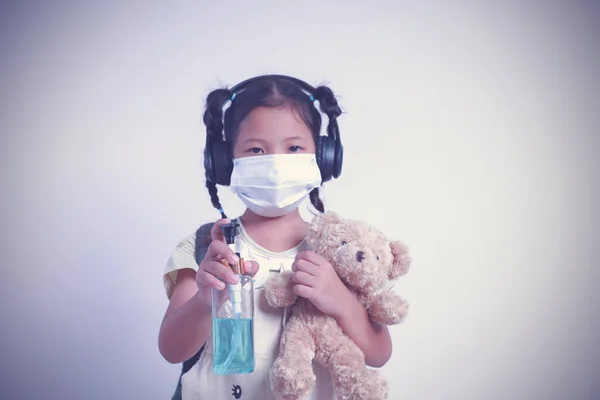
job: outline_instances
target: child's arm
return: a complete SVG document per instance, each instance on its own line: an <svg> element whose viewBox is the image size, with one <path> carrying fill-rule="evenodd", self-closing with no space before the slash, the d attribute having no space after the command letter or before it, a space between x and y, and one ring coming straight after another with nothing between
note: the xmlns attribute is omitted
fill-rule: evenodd
<svg viewBox="0 0 600 400"><path fill-rule="evenodd" d="M365 309L351 292L347 290L347 301L343 302L344 306L339 311L332 313L338 324L345 334L353 340L365 355L365 361L368 366L379 368L386 364L392 353L392 344L390 334L387 326L373 322Z"/></svg>
<svg viewBox="0 0 600 400"><path fill-rule="evenodd" d="M166 360L172 363L179 363L187 360L196 354L205 342L212 328L211 302L213 289L223 290L224 286L221 280L236 284L238 280L231 268L222 264L223 258L232 264L239 262L237 257L224 241L221 230L222 225L230 221L222 218L211 227L211 242L203 253L203 258L199 265L196 262L195 243L184 239L170 260L174 264L177 271L175 284L170 297L170 301L161 325L159 335L159 351ZM245 261L246 273L254 276L258 270L258 264L254 261Z"/></svg>
<svg viewBox="0 0 600 400"><path fill-rule="evenodd" d="M392 344L387 326L374 323L370 318L367 312L357 299L341 281L330 263L322 257L311 251L306 251L298 254L292 268L295 273L295 281L294 292L298 295L308 299L323 312L334 317L345 334L353 340L365 355L365 363L372 367L381 367L390 359L392 351Z"/></svg>
<svg viewBox="0 0 600 400"><path fill-rule="evenodd" d="M178 271L177 278L170 301L160 328L159 337L159 350L162 356L170 363L180 363L188 359L198 352L208 337L211 327L211 308L206 303L199 300L198 291L194 269L182 269Z"/></svg>

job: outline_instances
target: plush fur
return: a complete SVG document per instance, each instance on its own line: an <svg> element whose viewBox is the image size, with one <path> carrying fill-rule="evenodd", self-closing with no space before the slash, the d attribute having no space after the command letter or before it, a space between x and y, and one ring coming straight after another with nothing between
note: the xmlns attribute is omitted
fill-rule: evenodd
<svg viewBox="0 0 600 400"><path fill-rule="evenodd" d="M312 368L313 360L328 366L332 374L338 399L386 399L388 395L387 383L377 370L367 368L364 354L356 344L342 332L334 318L323 313L308 300L296 296L293 290L292 271L286 271L271 278L266 284L265 293L269 304L274 307L284 307L293 305L291 317L285 327L280 345L280 351L271 371L271 387L279 400L305 400L312 391L316 380ZM315 252L330 262L340 278L365 308L373 321L388 325L397 324L408 314L408 303L393 291L377 291L388 283L407 273L411 262L407 247L397 241L390 242L384 234L364 222L340 218L336 213L330 211L316 217L311 224L307 240Z"/></svg>

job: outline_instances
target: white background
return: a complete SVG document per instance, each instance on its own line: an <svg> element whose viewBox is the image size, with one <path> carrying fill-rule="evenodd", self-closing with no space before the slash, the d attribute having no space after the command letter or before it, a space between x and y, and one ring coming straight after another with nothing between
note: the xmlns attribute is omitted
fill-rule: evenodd
<svg viewBox="0 0 600 400"><path fill-rule="evenodd" d="M1 227L1 399L170 399L181 367L164 362L157 349L158 330L167 302L161 278L164 266L177 241L217 216L205 189L202 156L205 134L201 119L206 95L210 90L262 73L287 73L314 83L329 83L346 113L339 120L346 152L343 176L325 187L325 206L347 217L363 219L410 246L414 261L412 270L396 287L411 303L411 313L403 325L393 327L394 354L382 371L390 380L391 399L592 399L599 395L598 249L599 45L600 8L592 2L518 6L474 4L418 6L393 2L196 2L192 3L49 2L2 2L0 13L0 173L2 188ZM231 216L242 210L241 203L222 187L219 193Z"/></svg>

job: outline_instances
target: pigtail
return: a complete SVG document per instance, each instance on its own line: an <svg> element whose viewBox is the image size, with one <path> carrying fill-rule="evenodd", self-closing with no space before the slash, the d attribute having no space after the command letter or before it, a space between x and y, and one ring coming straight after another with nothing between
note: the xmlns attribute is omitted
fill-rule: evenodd
<svg viewBox="0 0 600 400"><path fill-rule="evenodd" d="M216 184L207 180L206 182L206 186L209 192L212 204L219 211L221 215L221 218L226 219L227 217L222 208L219 197L218 196L218 192Z"/></svg>
<svg viewBox="0 0 600 400"><path fill-rule="evenodd" d="M232 94L229 89L218 89L209 93L206 102L206 107L203 120L207 130L207 135L216 138L223 138L223 108L227 102L231 99Z"/></svg>
<svg viewBox="0 0 600 400"><path fill-rule="evenodd" d="M217 89L208 94L206 104L206 108L203 117L203 121L206 127L206 133L209 140L215 141L219 141L223 139L223 109L225 105L231 98L232 94L230 90L226 89ZM227 218L222 208L218 194L217 184L208 180L207 179L206 184L211 200L212 204L220 213L222 218Z"/></svg>
<svg viewBox="0 0 600 400"><path fill-rule="evenodd" d="M324 213L324 205L322 200L320 199L319 194L319 190L320 189L316 188L310 192L309 196L311 203L315 209L321 213Z"/></svg>
<svg viewBox="0 0 600 400"><path fill-rule="evenodd" d="M315 93L314 95L315 99L319 101L319 107L321 111L327 115L329 120L327 128L327 134L331 137L337 137L339 130L337 122L337 117L343 113L339 106L332 90L326 86L320 86L315 89Z"/></svg>

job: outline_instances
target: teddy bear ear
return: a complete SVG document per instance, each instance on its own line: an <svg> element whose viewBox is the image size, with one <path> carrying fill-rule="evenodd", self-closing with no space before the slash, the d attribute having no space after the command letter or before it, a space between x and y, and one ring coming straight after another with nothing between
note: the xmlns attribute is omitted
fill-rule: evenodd
<svg viewBox="0 0 600 400"><path fill-rule="evenodd" d="M323 219L326 224L332 223L336 223L341 222L341 219L339 215L333 211L330 210L321 215Z"/></svg>
<svg viewBox="0 0 600 400"><path fill-rule="evenodd" d="M395 241L390 243L390 247L392 251L393 257L393 263L391 268L388 274L388 278L391 280L395 279L407 273L410 266L412 260L408 253L408 247L399 241Z"/></svg>
<svg viewBox="0 0 600 400"><path fill-rule="evenodd" d="M329 211L318 215L314 218L310 224L309 235L309 240L315 240L320 238L329 226L341 222L341 218L333 211Z"/></svg>

